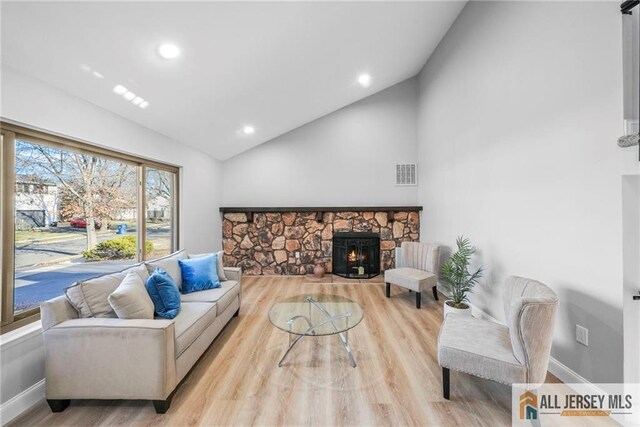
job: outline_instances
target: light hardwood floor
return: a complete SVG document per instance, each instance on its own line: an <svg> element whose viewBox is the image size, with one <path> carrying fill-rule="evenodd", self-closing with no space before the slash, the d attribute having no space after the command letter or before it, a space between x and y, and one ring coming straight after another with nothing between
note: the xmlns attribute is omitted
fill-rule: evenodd
<svg viewBox="0 0 640 427"><path fill-rule="evenodd" d="M451 401L442 399L441 370L437 362L436 343L442 317L442 301L434 302L430 291L423 295L422 310L415 309L414 294L392 285L392 299L384 297L384 285L380 279L364 282L326 279L321 281L298 277L244 277L243 282L243 299L240 315L229 323L178 388L169 411L164 415L156 415L150 401L74 401L63 413L52 414L44 402L15 421L12 425L154 425L315 425L319 426L340 425L510 425L510 387L456 372L451 372ZM357 368L351 368L346 354L335 336L302 339L281 369L276 366L287 346L287 335L270 324L267 313L274 302L283 297L312 292L332 293L348 297L360 303L364 309L364 319L348 336L358 364ZM549 374L548 382L559 381Z"/></svg>

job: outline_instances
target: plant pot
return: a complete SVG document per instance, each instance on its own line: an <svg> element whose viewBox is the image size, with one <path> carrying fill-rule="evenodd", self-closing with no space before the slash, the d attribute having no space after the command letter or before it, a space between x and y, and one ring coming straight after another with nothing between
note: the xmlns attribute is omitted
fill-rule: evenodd
<svg viewBox="0 0 640 427"><path fill-rule="evenodd" d="M316 263L316 264L313 271L314 277L319 278L320 278L324 277L325 273L325 268L323 264L321 263Z"/></svg>
<svg viewBox="0 0 640 427"><path fill-rule="evenodd" d="M450 300L446 300L444 304L443 314L443 318L446 318L447 314L452 313L457 313L469 316L471 316L472 312L471 307L467 304L463 304L467 307L465 308L459 308L452 306L454 305L449 305L449 303L453 304L454 303Z"/></svg>

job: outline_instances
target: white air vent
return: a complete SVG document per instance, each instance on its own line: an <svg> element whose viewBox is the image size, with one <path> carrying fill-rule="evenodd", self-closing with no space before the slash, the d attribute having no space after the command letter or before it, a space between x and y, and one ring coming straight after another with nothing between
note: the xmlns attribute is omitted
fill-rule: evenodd
<svg viewBox="0 0 640 427"><path fill-rule="evenodd" d="M396 185L403 186L417 185L417 168L416 164L396 164Z"/></svg>

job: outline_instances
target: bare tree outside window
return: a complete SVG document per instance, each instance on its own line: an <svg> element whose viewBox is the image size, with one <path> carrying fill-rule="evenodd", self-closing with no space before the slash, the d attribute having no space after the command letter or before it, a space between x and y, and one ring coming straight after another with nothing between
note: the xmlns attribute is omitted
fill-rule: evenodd
<svg viewBox="0 0 640 427"><path fill-rule="evenodd" d="M94 249L97 243L96 225L106 229L109 220L117 217L120 212L136 206L135 180L136 176L136 167L128 164L94 156L26 142L18 141L16 145L16 174L30 174L59 183L61 192L60 220L68 221L77 218L83 219L86 227L86 250Z"/></svg>

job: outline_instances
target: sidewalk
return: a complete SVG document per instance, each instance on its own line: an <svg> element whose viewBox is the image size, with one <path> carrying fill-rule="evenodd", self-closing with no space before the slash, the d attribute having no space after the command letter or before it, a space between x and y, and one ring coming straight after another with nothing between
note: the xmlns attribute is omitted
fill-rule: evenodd
<svg viewBox="0 0 640 427"><path fill-rule="evenodd" d="M78 236L71 236L67 235L46 237L33 239L29 239L14 241L16 246L20 245L43 244L62 242L84 239L86 239L86 235L79 234ZM116 235L115 231L107 230L109 231L97 233L98 237L106 235Z"/></svg>

